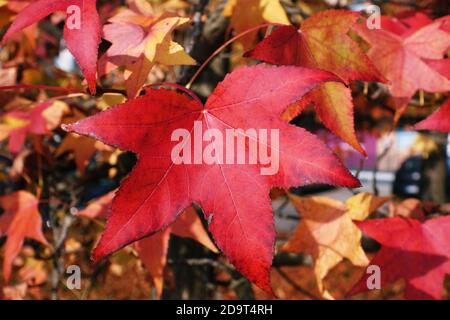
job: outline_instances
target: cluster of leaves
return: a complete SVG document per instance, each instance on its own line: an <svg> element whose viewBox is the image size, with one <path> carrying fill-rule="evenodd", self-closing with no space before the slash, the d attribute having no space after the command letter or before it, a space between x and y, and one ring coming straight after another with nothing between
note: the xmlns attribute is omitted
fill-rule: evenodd
<svg viewBox="0 0 450 320"><path fill-rule="evenodd" d="M126 9L112 3L96 6L96 0L40 0L22 2L18 11L16 1L4 1L0 9L13 20L2 40L5 49L18 52L0 72L16 72L17 63L26 64L36 52L45 61L47 46L56 40L50 33L44 43L36 43L36 23L55 12L65 12L72 4L81 7L80 29L64 28L65 44L79 65L93 98L88 96L76 75L65 74L55 86L45 85L49 71L23 72L22 83L18 84L15 76L0 80L3 89L39 90L38 94L9 95L5 90L0 138L8 141L7 148L14 158L9 174L15 182L14 190L0 199L0 205L5 211L0 217L0 236L5 236L3 274L6 282L10 279L12 265L27 238L35 240L48 248L39 250L53 257L57 266L68 225L83 217L95 221L107 219L104 231L93 252L92 258L97 262L131 244L150 274L158 296L162 295L164 274L171 234L194 239L213 252L221 252L240 273L265 292L272 294L270 271L276 247L276 235L270 193L272 189L320 184L356 188L360 185L334 153L316 136L289 123L312 105L323 125L364 156L365 150L356 136L352 84L356 81L371 82L386 91L396 107L396 121L400 118L417 91L440 94L450 91L447 53L450 46L450 16L433 19L421 12L406 12L397 17L382 16L380 29L369 29L362 14L344 9L320 11L301 21L299 29L291 24L288 15L278 0L228 0L221 14L230 17L229 30L234 33L232 71L219 83L204 104L193 91L175 83L168 66L197 64L174 39L175 29L187 24L189 19L181 15L186 9L186 4L176 1L158 5L142 0L130 0ZM376 264L383 270L382 284L404 278L406 298L441 298L445 274L450 273L449 217L440 215L447 211L439 205L426 214L416 210L401 210L403 204L394 204L386 216L379 219L379 208L392 199L360 193L343 203L323 197L302 198L288 193L283 195L293 204L300 216L300 222L292 237L278 250L312 255L315 284L322 298L334 298L322 283L329 271L344 259L359 267ZM170 138L175 129L192 130L199 121L204 130L215 129L225 135L225 129L278 129L280 134L279 158L279 171L273 176L260 175L261 164L173 164L170 155L176 143ZM95 175L110 181L107 194L89 203L58 184L58 178L67 176L67 168L59 168L62 157L74 158L78 172L70 180L81 189L88 189L88 176ZM448 102L428 118L417 124L415 128L450 132L450 106ZM120 160L124 150L138 155L137 163L116 191L111 191L126 173ZM362 232L379 242L382 247L370 263L361 245ZM42 232L42 221L38 206L53 231L51 245ZM354 294L366 290L366 273L348 294ZM261 42L256 31L264 27L272 31ZM158 72L169 80L160 84L148 80L159 78ZM49 90L66 92L64 96L48 96ZM56 24L72 18L55 14ZM272 144L256 138L259 148ZM201 209L204 220L200 219L196 209ZM255 139L242 131L245 139ZM108 165L94 167L102 161ZM207 221L208 234L202 221ZM61 69L49 73L62 74Z"/></svg>

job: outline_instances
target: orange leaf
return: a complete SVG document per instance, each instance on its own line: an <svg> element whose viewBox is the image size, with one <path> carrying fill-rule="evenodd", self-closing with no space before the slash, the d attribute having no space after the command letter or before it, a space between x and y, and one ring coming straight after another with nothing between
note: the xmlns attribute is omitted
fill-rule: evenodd
<svg viewBox="0 0 450 320"><path fill-rule="evenodd" d="M0 206L5 210L4 214L0 218L0 236L7 236L5 247L3 266L4 279L8 282L10 278L12 263L19 253L23 245L25 238L30 238L40 242L45 245L49 245L42 232L42 220L38 210L38 199L32 194L26 191L19 191L0 197Z"/></svg>
<svg viewBox="0 0 450 320"><path fill-rule="evenodd" d="M352 221L352 216L355 211L355 205L366 206L364 214L358 213L359 218L365 218L371 210L375 210L376 204L370 205L371 201L366 200L370 198L365 194L355 196L346 201L350 204L349 208L339 201L323 197L316 196L312 197L300 197L292 194L288 194L301 219L299 224L293 235L283 247L282 250L293 252L300 252L310 254L314 262L314 272L319 290L324 297L331 299L332 297L323 287L323 280L329 272L334 267L345 258L350 260L354 266L364 266L368 264L368 260L360 244L362 234L358 228Z"/></svg>

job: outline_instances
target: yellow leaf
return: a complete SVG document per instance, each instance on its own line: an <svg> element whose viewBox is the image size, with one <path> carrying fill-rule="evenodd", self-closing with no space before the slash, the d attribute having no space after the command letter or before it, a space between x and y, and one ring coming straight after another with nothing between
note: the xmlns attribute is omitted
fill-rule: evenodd
<svg viewBox="0 0 450 320"><path fill-rule="evenodd" d="M126 101L126 97L123 95L119 93L106 93L96 100L96 102L97 108L101 110L105 110L110 107L116 105L123 103Z"/></svg>
<svg viewBox="0 0 450 320"><path fill-rule="evenodd" d="M363 192L349 198L346 202L348 213L351 219L361 221L363 220L378 209L385 203L391 199L390 197L378 197L372 194L367 193Z"/></svg>
<svg viewBox="0 0 450 320"><path fill-rule="evenodd" d="M113 22L104 27L104 37L113 44L101 59L99 73L104 74L111 71L115 68L120 66L124 66L126 70L124 74L128 97L132 98L138 95L141 89L146 82L149 74L155 64L159 63L167 65L196 64L195 60L190 57L178 43L172 41L172 33L174 29L189 22L189 18L180 17L165 13L155 16L148 16L143 14L141 8L136 11L128 10L123 10L108 21ZM123 30L118 33L117 30ZM123 45L124 42L129 45Z"/></svg>
<svg viewBox="0 0 450 320"><path fill-rule="evenodd" d="M238 34L264 23L270 23L291 24L284 9L278 0L228 0L222 15L231 17L230 24L230 28L234 30L236 34ZM251 49L255 45L257 38L257 32L255 31L237 40L233 45L232 64L236 66L242 63L242 57L243 53Z"/></svg>
<svg viewBox="0 0 450 320"><path fill-rule="evenodd" d="M157 56L156 61L159 63L167 65L195 65L196 61L185 52L183 47L177 43L172 41L164 41L160 46L159 50L168 53L166 54L162 54Z"/></svg>
<svg viewBox="0 0 450 320"><path fill-rule="evenodd" d="M3 118L3 123L9 127L13 129L17 129L18 128L27 126L30 122L29 120L25 119L18 118L11 116L8 115Z"/></svg>
<svg viewBox="0 0 450 320"><path fill-rule="evenodd" d="M290 22L288 18L284 9L280 3L279 0L260 0L260 7L262 11L262 17L263 17L265 21L269 22L285 24L290 24Z"/></svg>
<svg viewBox="0 0 450 320"><path fill-rule="evenodd" d="M293 235L289 240L282 248L282 250L292 252L300 252L312 255L314 263L314 271L318 287L324 298L330 299L333 297L323 288L323 280L331 269L345 258L350 260L354 266L364 266L368 264L368 260L360 244L362 233L353 222L344 204L335 200L323 197L300 197L289 193L289 197L300 216L301 220Z"/></svg>
<svg viewBox="0 0 450 320"><path fill-rule="evenodd" d="M146 57L151 61L152 61L164 58L161 56L167 55L170 51L171 38L170 33L176 28L180 26L189 22L189 18L173 17L166 17L153 24L148 34L145 48L144 52ZM162 44L167 43L164 45Z"/></svg>
<svg viewBox="0 0 450 320"><path fill-rule="evenodd" d="M130 76L126 80L127 94L129 98L133 98L137 96L140 90L145 83L150 72L154 64L150 62L150 61L145 55L141 55L135 64L129 67L131 72Z"/></svg>

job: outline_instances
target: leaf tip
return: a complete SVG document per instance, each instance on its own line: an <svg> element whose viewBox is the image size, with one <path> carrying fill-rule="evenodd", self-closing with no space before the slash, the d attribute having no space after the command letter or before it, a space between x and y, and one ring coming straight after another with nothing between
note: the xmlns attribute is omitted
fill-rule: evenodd
<svg viewBox="0 0 450 320"><path fill-rule="evenodd" d="M347 187L352 188L358 188L362 187L362 185L361 181L357 178L350 174L350 176L347 183Z"/></svg>
<svg viewBox="0 0 450 320"><path fill-rule="evenodd" d="M98 245L92 252L92 253L90 258L93 263L96 264L105 257L105 254L100 251Z"/></svg>

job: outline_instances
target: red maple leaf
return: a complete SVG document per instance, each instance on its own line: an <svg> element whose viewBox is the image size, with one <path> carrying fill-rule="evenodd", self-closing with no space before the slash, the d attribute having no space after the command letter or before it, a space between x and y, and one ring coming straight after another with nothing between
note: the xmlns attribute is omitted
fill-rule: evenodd
<svg viewBox="0 0 450 320"><path fill-rule="evenodd" d="M80 66L87 80L90 90L93 95L96 91L96 77L97 67L98 47L101 41L100 30L100 20L96 8L96 0L39 0L33 2L18 13L12 24L3 38L3 43L10 39L14 34L32 24L37 22L56 11L65 11L71 14L77 19L75 11L67 9L79 8L79 14L80 22L78 27L68 26L67 21L64 30L64 38L68 48L75 58Z"/></svg>
<svg viewBox="0 0 450 320"><path fill-rule="evenodd" d="M274 251L275 234L269 190L276 186L285 188L315 183L323 183L354 187L359 185L359 181L353 177L335 156L321 141L311 134L282 120L280 115L288 105L297 101L307 92L323 81L339 81L337 77L325 71L288 66L279 67L262 65L241 68L228 75L217 87L204 105L197 98L191 99L185 95L166 89L148 90L147 94L70 125L63 125L64 130L93 137L106 143L139 154L139 160L129 177L123 181L113 201L112 211L101 239L93 254L93 259L97 260L132 242L159 231L171 224L182 211L196 202L203 210L216 243L238 270L264 290L270 291L269 271ZM239 138L245 140L245 155L249 155L251 149L268 150L278 165L278 171L272 175L265 175L260 172L268 166L259 162L251 164L248 158L242 164L234 146L230 153L221 151L218 135L226 136L230 129L233 133L231 139ZM180 141L171 141L174 131L183 130L187 135L181 143L184 158L193 153L193 164L180 163L172 160L173 150L180 147ZM209 164L200 158L205 154L209 154L214 158ZM255 132L278 132L263 137ZM204 137L200 131L207 133L215 132L214 136Z"/></svg>
<svg viewBox="0 0 450 320"><path fill-rule="evenodd" d="M347 34L359 17L359 13L342 10L328 10L317 13L303 22L299 30L291 26L283 26L274 31L251 51L246 53L246 57L251 57L277 65L295 65L326 70L339 76L347 83L352 80L385 81L359 46ZM351 91L344 83L327 83L319 86L306 95L300 104L296 104L296 109L291 118L296 116L309 104L314 104L319 117L326 127L361 153L365 154L356 137L354 127L353 107Z"/></svg>
<svg viewBox="0 0 450 320"><path fill-rule="evenodd" d="M11 265L19 253L23 245L25 238L33 239L40 242L45 245L49 245L42 232L42 220L38 210L38 199L31 193L24 191L19 191L0 197L0 205L5 212L0 216L0 236L7 236L6 240L3 266L3 274L6 282L8 282L11 274Z"/></svg>
<svg viewBox="0 0 450 320"><path fill-rule="evenodd" d="M369 220L362 222L356 222L362 231L379 242L382 246L380 250L368 265L375 265L379 267L381 272L381 285L401 279L405 279L405 299L439 299L443 291L443 282L446 274L450 274L450 235L448 231L450 227L450 216L446 216L428 220L424 222L413 219L396 217L390 218ZM360 281L350 290L349 295L353 295L368 290L367 281L370 274L364 274Z"/></svg>
<svg viewBox="0 0 450 320"><path fill-rule="evenodd" d="M433 130L440 131L446 133L450 132L450 99L445 104L427 118L424 120L416 124L415 127L418 130Z"/></svg>
<svg viewBox="0 0 450 320"><path fill-rule="evenodd" d="M396 34L404 37L410 35L421 28L430 24L434 22L426 13L419 11L407 11L399 14L395 17L387 16L381 16L381 29L384 29ZM450 16L446 16L435 20L441 24L440 29L444 30L449 32Z"/></svg>
<svg viewBox="0 0 450 320"><path fill-rule="evenodd" d="M382 17L382 29L368 29L365 23L356 25L354 29L359 35L371 45L368 55L383 75L390 81L389 88L392 96L400 98L411 98L417 90L422 89L429 92L445 92L450 90L450 81L433 66L427 64L429 60L439 61L443 59L444 54L450 46L450 34L445 30L448 20L448 16L427 24L421 19L416 25L411 22L407 25L403 24L401 20L389 17Z"/></svg>

